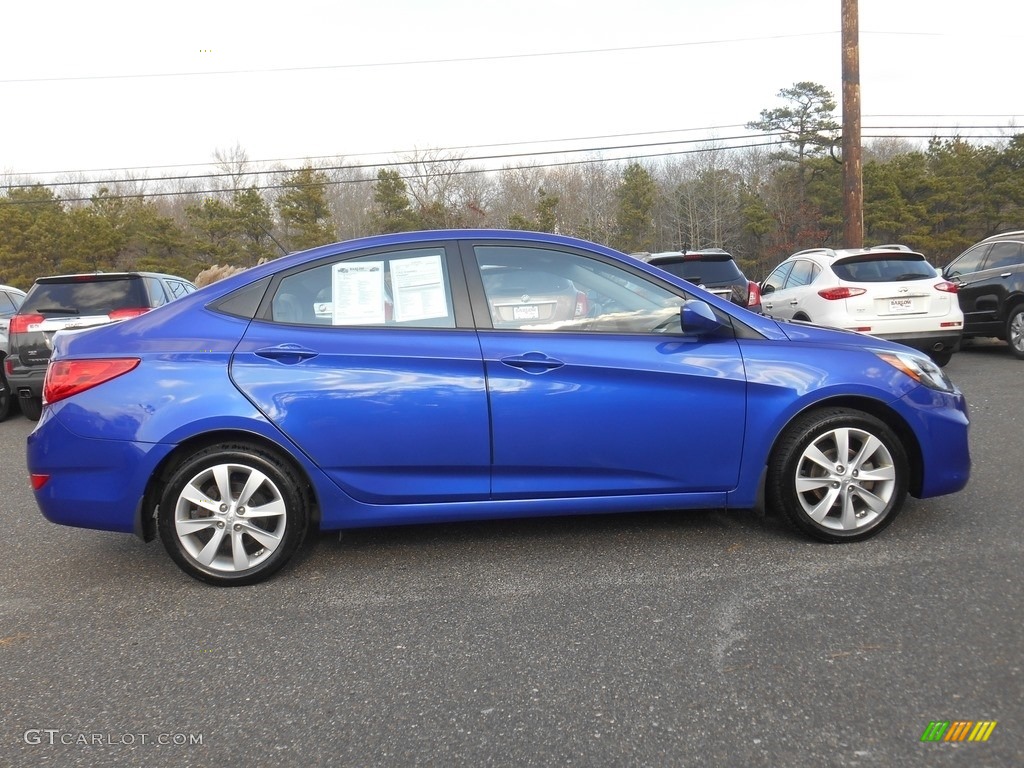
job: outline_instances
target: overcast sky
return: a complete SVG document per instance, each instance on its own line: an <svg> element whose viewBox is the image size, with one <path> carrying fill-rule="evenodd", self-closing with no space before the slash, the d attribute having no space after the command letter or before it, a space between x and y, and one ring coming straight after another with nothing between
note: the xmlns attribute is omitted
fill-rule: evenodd
<svg viewBox="0 0 1024 768"><path fill-rule="evenodd" d="M366 163L415 150L460 148L466 158L575 148L595 148L742 135L763 109L782 105L777 91L799 81L814 81L832 90L841 106L840 0L352 0L229 1L52 0L46 3L5 0L0 25L0 181L28 176L45 182L62 173L135 168L154 177L211 162L215 151L241 147L252 161L297 166L306 158L339 157ZM1024 4L1016 0L859 0L863 133L927 133L930 126L958 126L961 133L977 133L973 126L1004 126L984 134L1014 133L1024 122ZM687 149L683 144L605 152L609 156L640 155Z"/></svg>

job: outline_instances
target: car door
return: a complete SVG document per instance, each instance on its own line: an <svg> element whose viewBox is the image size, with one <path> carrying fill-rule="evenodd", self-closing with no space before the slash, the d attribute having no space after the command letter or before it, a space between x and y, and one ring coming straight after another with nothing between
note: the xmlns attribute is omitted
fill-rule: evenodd
<svg viewBox="0 0 1024 768"><path fill-rule="evenodd" d="M682 334L678 310L688 295L642 273L636 274L595 254L512 243L466 242L464 252L487 379L493 447L492 497L500 499L727 491L736 485L746 416L746 385L742 360L731 327L712 339Z"/></svg>
<svg viewBox="0 0 1024 768"><path fill-rule="evenodd" d="M947 278L956 281L958 286L958 298L965 317L965 330L980 333L1000 333L1004 322L1004 306L1011 290L1014 273L1020 270L1024 259L1020 242L1002 241L978 246L966 252L946 269Z"/></svg>
<svg viewBox="0 0 1024 768"><path fill-rule="evenodd" d="M323 260L277 277L233 357L230 374L241 391L307 455L353 498L370 503L411 503L486 499L490 489L490 444L487 395L478 340L470 322L465 283L457 258L454 273L449 262L450 246L401 247ZM467 318L460 328L459 316Z"/></svg>
<svg viewBox="0 0 1024 768"><path fill-rule="evenodd" d="M762 300L762 310L766 315L778 319L789 319L792 315L788 297L784 292L786 281L794 265L794 261L786 261L779 265L761 284Z"/></svg>

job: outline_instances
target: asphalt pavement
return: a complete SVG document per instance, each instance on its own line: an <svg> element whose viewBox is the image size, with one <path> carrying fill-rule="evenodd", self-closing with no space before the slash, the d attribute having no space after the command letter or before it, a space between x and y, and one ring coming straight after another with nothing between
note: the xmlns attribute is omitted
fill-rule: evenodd
<svg viewBox="0 0 1024 768"><path fill-rule="evenodd" d="M1024 511L1024 365L998 344L982 344L955 355L947 370L969 398L974 471L968 488L953 496L908 503L899 519L878 537L855 545L827 545L803 538L772 515L719 511L585 517L365 530L319 537L298 562L266 584L230 590L205 586L179 572L157 541L147 545L129 535L63 528L45 521L35 507L24 469L24 441L33 425L17 413L0 425L0 586L0 766L987 766L1024 766L1024 712L1021 572ZM986 741L921 741L931 723L995 723Z"/></svg>

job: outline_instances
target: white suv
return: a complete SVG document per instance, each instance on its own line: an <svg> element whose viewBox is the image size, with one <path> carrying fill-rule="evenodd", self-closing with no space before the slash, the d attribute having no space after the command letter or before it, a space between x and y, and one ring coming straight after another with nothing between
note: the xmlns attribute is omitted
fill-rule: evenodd
<svg viewBox="0 0 1024 768"><path fill-rule="evenodd" d="M776 319L809 321L817 324L860 332L899 342L927 353L940 365L945 365L959 346L963 330L964 317L957 298L957 286L943 278L924 256L902 245L884 245L861 249L836 250L824 248L801 251L783 261L761 285L763 313Z"/></svg>

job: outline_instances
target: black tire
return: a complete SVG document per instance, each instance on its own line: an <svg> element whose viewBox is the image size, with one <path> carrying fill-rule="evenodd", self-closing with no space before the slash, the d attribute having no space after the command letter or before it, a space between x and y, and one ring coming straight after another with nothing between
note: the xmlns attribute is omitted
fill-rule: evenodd
<svg viewBox="0 0 1024 768"><path fill-rule="evenodd" d="M942 351L934 351L929 353L930 357L937 366L944 367L950 362L953 354L953 350L944 350Z"/></svg>
<svg viewBox="0 0 1024 768"><path fill-rule="evenodd" d="M1011 353L1019 359L1024 359L1024 305L1018 305L1011 310L1007 320L1006 337Z"/></svg>
<svg viewBox="0 0 1024 768"><path fill-rule="evenodd" d="M42 403L40 398L34 397L19 398L19 406L24 416L29 420L36 421L40 419L42 412Z"/></svg>
<svg viewBox="0 0 1024 768"><path fill-rule="evenodd" d="M903 505L908 489L909 467L905 449L895 433L880 420L868 414L848 408L827 408L806 413L793 421L783 435L769 460L767 483L769 505L778 510L798 529L818 539L832 543L859 541L875 535L893 522ZM842 440L846 440L845 457L840 455Z"/></svg>
<svg viewBox="0 0 1024 768"><path fill-rule="evenodd" d="M293 468L271 452L257 446L241 443L211 446L187 458L172 468L163 481L158 513L158 527L161 539L170 556L182 570L198 580L221 586L241 586L257 583L271 576L288 562L303 542L309 525L309 503L303 484ZM228 499L224 499L219 485L226 481ZM251 478L258 483L248 488ZM196 490L190 494L185 491L190 487Z"/></svg>
<svg viewBox="0 0 1024 768"><path fill-rule="evenodd" d="M9 416L12 406L12 400L13 396L5 376L0 369L0 421L4 420ZM2 365L2 360L0 360L0 365Z"/></svg>

